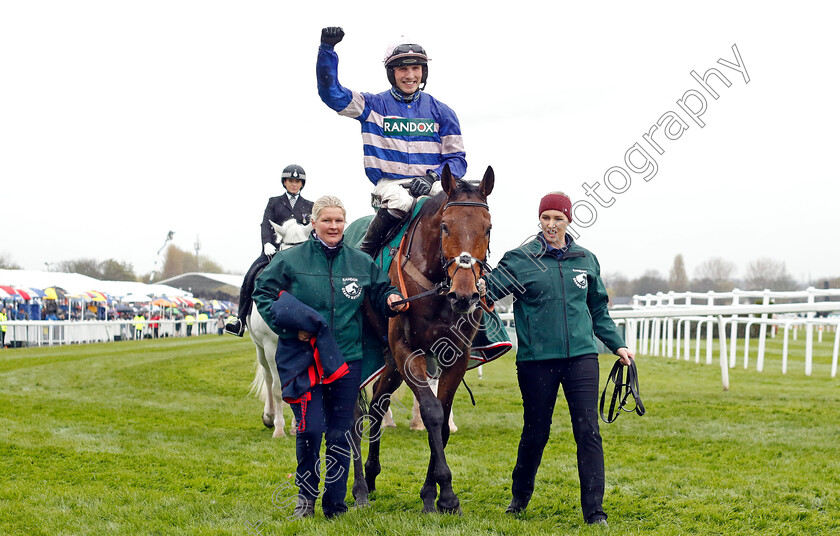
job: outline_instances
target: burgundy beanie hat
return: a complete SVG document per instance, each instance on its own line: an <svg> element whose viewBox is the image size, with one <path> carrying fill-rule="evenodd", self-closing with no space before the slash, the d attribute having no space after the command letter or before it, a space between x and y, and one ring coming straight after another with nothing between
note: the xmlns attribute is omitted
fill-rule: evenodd
<svg viewBox="0 0 840 536"><path fill-rule="evenodd" d="M562 212L568 217L570 224L572 221L572 215L571 211L572 205L570 198L568 196L561 194L547 194L540 200L539 211L540 216L545 210L557 210Z"/></svg>

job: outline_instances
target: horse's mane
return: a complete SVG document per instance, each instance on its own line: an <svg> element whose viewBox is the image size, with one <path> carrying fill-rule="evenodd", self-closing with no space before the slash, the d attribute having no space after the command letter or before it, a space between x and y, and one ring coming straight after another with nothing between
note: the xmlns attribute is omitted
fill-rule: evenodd
<svg viewBox="0 0 840 536"><path fill-rule="evenodd" d="M472 199L476 197L483 198L477 185L460 179L456 179L456 188L451 198L448 198L447 194L442 191L431 197L421 208L417 217L427 217L439 211L443 205L447 200L451 201L455 201L467 199Z"/></svg>

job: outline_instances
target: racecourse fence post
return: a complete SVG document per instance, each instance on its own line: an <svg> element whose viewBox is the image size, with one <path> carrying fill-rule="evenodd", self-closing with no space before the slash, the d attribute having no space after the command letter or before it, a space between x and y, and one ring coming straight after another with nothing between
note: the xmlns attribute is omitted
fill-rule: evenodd
<svg viewBox="0 0 840 536"><path fill-rule="evenodd" d="M816 313L812 311L807 313L806 318L806 339L805 362L805 375L810 376L812 372L813 348L813 333L814 327L813 320ZM807 303L812 306L815 302L815 288L810 286L807 290L808 294Z"/></svg>
<svg viewBox="0 0 840 536"><path fill-rule="evenodd" d="M706 364L710 366L713 362L713 347L714 317L710 315L706 324ZM708 291L708 300L707 304L710 306L714 306L714 291Z"/></svg>
<svg viewBox="0 0 840 536"><path fill-rule="evenodd" d="M759 334L757 361L757 371L760 372L763 370L766 339L767 323L762 322L760 327ZM770 290L766 288L763 292L763 296L762 305L768 305L770 300ZM766 321L768 317L767 312L761 315L762 321Z"/></svg>
<svg viewBox="0 0 840 536"><path fill-rule="evenodd" d="M729 363L727 357L725 323L724 319L722 315L718 315L717 318L718 322L720 355L720 363L723 388L724 392L729 390Z"/></svg>
<svg viewBox="0 0 840 536"><path fill-rule="evenodd" d="M739 317L737 314L733 314L731 318L730 343L730 368L734 368L736 366L737 356L736 354L737 350L737 340L739 321ZM736 306L740 304L740 289L733 289L733 298L732 305Z"/></svg>
<svg viewBox="0 0 840 536"><path fill-rule="evenodd" d="M835 329L835 338L834 342L832 362L831 373L831 378L836 377L838 365L838 350L840 350L840 321L839 319Z"/></svg>

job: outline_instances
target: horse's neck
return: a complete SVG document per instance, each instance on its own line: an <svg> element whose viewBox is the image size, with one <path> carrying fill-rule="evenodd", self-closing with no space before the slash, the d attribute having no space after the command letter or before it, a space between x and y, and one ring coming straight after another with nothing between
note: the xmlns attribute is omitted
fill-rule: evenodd
<svg viewBox="0 0 840 536"><path fill-rule="evenodd" d="M413 234L410 252L411 259L420 272L431 281L436 283L444 279L443 267L440 261L441 249L441 228L442 208L428 218L418 220L417 226Z"/></svg>

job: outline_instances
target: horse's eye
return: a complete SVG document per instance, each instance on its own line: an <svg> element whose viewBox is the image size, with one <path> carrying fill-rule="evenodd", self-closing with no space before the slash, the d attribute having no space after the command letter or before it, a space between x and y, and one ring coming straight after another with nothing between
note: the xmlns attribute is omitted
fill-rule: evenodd
<svg viewBox="0 0 840 536"><path fill-rule="evenodd" d="M449 231L448 226L444 223L441 224L441 229L443 233L447 235L449 234Z"/></svg>

